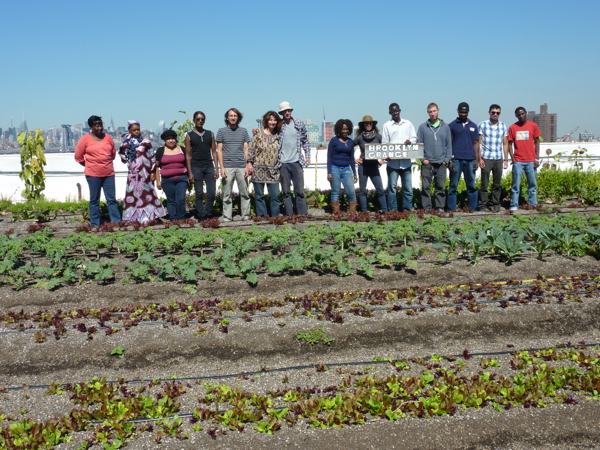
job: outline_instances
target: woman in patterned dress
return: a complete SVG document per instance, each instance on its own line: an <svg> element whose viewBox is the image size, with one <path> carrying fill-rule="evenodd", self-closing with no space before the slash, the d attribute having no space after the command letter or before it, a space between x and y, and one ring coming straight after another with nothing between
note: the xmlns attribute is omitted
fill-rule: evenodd
<svg viewBox="0 0 600 450"><path fill-rule="evenodd" d="M263 128L255 134L249 147L248 158L248 162L253 172L252 179L255 195L255 199L256 215L260 217L268 215L266 204L264 198L264 186L266 183L270 199L271 217L280 215L279 194L280 171L281 163L279 159L279 151L280 145L279 134L282 124L282 120L275 111L268 111L263 117L262 122Z"/></svg>
<svg viewBox="0 0 600 450"><path fill-rule="evenodd" d="M139 121L128 121L128 132L123 134L123 142L120 147L119 154L123 163L128 165L128 175L123 213L123 221L144 223L165 216L166 212L155 191L152 177L155 166L154 150L150 141L142 137Z"/></svg>

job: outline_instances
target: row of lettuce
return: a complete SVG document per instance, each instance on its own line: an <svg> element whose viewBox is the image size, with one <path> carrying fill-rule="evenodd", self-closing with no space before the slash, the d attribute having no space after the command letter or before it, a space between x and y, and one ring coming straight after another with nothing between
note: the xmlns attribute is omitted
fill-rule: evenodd
<svg viewBox="0 0 600 450"><path fill-rule="evenodd" d="M340 381L323 386L308 387L289 385L290 380L287 374L282 378L278 389L259 392L249 387L254 377L242 377L233 385L197 381L198 387L175 380L132 384L123 379L113 382L96 378L88 382L51 385L39 401L50 401L64 396L65 410L62 416L40 420L0 414L0 436L0 448L22 449L51 448L64 443L80 442L82 450L98 445L114 449L133 443L137 437L150 434L157 445L168 439L187 440L194 433L201 433L207 441L231 432L253 431L272 434L283 427L342 428L382 419L390 421L452 415L468 409L493 408L498 411L505 411L515 407L542 408L550 404L575 405L582 401L600 401L600 356L597 349L548 348L536 351L516 351L510 356L475 359L466 349L461 358L435 355L410 361L395 360L378 357L373 359L386 365L376 371L373 365L337 369ZM182 405L193 403L184 399L192 394L201 406L186 411ZM325 365L318 365L313 380L317 382L319 373L330 369Z"/></svg>
<svg viewBox="0 0 600 450"><path fill-rule="evenodd" d="M19 289L33 286L51 289L92 280L107 284L119 280L124 284L151 281L175 281L184 283L192 292L200 279L214 280L220 273L227 277L244 278L251 284L257 284L260 274L283 275L301 275L308 271L337 274L341 276L357 274L373 279L378 268L396 270L407 267L416 268L420 262L448 263L459 257L476 264L484 257L493 257L508 264L525 255L542 259L551 253L574 257L589 255L596 257L600 256L600 216L579 215L574 212L568 215L532 216L517 215L506 218L488 218L472 222L458 218L449 220L430 215L421 220L413 215L402 221L379 223L330 222L326 226L314 224L303 227L285 226L268 228L253 226L247 230L219 229L209 231L202 229L185 229L175 226L162 230L147 229L138 233L120 232L100 234L74 233L62 238L56 237L50 227L23 237L16 233L0 235L0 250L5 258L0 263L0 283Z"/></svg>

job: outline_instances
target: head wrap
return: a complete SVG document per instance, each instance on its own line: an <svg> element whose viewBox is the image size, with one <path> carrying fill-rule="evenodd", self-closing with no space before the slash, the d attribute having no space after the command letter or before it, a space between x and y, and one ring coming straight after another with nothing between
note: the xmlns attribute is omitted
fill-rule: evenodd
<svg viewBox="0 0 600 450"><path fill-rule="evenodd" d="M136 149L141 143L143 139L141 135L137 138L133 137L128 131L122 135L124 141L128 141L128 147L126 151L126 155L129 161L133 161L137 158L137 153ZM128 130L134 125L140 126L139 122L135 120L128 120Z"/></svg>

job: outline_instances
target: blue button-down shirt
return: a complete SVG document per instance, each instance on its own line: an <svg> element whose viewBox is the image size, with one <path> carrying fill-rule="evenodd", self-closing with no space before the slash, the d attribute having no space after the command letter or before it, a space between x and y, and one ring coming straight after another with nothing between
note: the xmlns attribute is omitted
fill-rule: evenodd
<svg viewBox="0 0 600 450"><path fill-rule="evenodd" d="M504 139L508 134L508 128L504 123L499 121L496 125L493 125L489 119L479 124L479 133L482 137L481 142L481 156L485 159L496 160L503 159L503 143Z"/></svg>

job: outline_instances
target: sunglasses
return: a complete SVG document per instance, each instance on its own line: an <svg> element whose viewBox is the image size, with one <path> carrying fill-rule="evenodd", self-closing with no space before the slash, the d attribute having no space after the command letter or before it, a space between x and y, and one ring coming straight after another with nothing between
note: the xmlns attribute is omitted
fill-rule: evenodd
<svg viewBox="0 0 600 450"><path fill-rule="evenodd" d="M493 111L489 114L495 115L499 115L502 113L494 111Z"/></svg>
<svg viewBox="0 0 600 450"><path fill-rule="evenodd" d="M206 120L203 118L196 118L195 121L200 121L204 122Z"/></svg>

